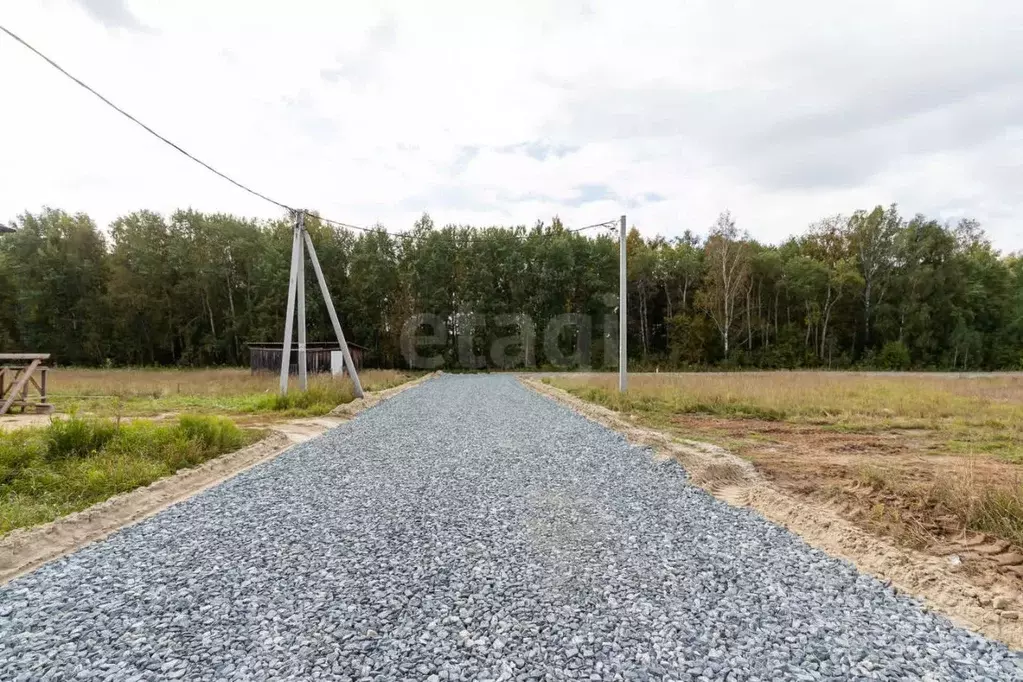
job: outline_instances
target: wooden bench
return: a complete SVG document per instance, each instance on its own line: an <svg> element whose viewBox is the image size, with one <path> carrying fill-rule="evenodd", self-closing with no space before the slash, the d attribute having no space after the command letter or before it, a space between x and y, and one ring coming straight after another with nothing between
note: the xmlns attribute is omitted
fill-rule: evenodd
<svg viewBox="0 0 1023 682"><path fill-rule="evenodd" d="M12 407L20 407L22 413L28 408L33 408L35 412L48 414L54 412L54 406L47 401L47 376L48 368L41 363L49 359L50 354L14 353L0 353L0 391L0 415L6 414ZM30 392L33 387L38 395L38 399L31 399Z"/></svg>

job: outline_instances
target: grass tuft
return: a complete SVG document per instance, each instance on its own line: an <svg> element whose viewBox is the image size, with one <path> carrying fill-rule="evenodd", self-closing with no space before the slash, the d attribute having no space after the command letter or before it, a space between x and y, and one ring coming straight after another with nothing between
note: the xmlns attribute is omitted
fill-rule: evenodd
<svg viewBox="0 0 1023 682"><path fill-rule="evenodd" d="M13 529L45 522L155 481L182 468L193 467L221 454L235 450L256 439L259 433L243 431L225 417L184 415L176 422L160 423L138 420L119 424L109 419L57 418L45 427L33 427L0 433L0 534Z"/></svg>
<svg viewBox="0 0 1023 682"><path fill-rule="evenodd" d="M254 406L254 412L280 412L291 415L302 416L311 416L325 414L341 404L350 402L355 399L353 383L347 381L340 381L323 378L310 379L308 390L304 391L293 390L286 395L275 394L263 396Z"/></svg>
<svg viewBox="0 0 1023 682"><path fill-rule="evenodd" d="M106 420L89 420L72 416L71 418L54 420L47 430L46 443L48 459L58 460L74 457L83 457L101 450L117 433L117 427L114 422Z"/></svg>

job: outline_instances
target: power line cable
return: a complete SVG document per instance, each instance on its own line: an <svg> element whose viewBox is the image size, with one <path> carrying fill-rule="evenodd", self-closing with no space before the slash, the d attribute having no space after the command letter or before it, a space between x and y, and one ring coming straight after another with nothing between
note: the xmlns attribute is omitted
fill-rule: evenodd
<svg viewBox="0 0 1023 682"><path fill-rule="evenodd" d="M400 237L403 233L393 233L388 231L382 227L376 228L368 228L355 225L331 219L308 211L303 209L304 215L309 218L315 218L321 221L338 227L370 233L378 232L393 237Z"/></svg>
<svg viewBox="0 0 1023 682"><path fill-rule="evenodd" d="M0 24L0 31L2 31L43 60L62 74L99 99L104 103L158 139L211 172L250 194L279 207L293 214L299 211L258 191L236 180L193 155L114 103L87 84L69 72L52 59L44 54L19 36ZM367 228L324 217L302 209L304 216L315 218L338 227L370 233L379 232L392 237L404 237L407 233L392 233L383 228ZM572 233L600 227L612 226L616 221L606 221L606 222L565 230ZM474 234L470 239L475 239Z"/></svg>
<svg viewBox="0 0 1023 682"><path fill-rule="evenodd" d="M568 232L579 232L584 231L590 229L602 227L612 227L616 225L618 221L616 220L610 220L604 222L586 226L578 228L569 229Z"/></svg>
<svg viewBox="0 0 1023 682"><path fill-rule="evenodd" d="M70 73L54 61L1 24L0 29L16 41L45 61L54 68L112 108L166 144L218 176L226 180L241 189L253 195L290 212L295 212L291 207L249 187L234 179L191 154L112 102L94 89Z"/></svg>
<svg viewBox="0 0 1023 682"><path fill-rule="evenodd" d="M404 238L418 236L407 232L390 232L381 227L373 228L368 228L338 221L303 210L304 214L310 218L315 218L321 221L338 227L356 230L368 233L378 232L394 238ZM565 229L564 233L575 233L599 227L611 227L617 225L617 220L610 220L604 222L571 229ZM482 238L476 234L459 235L452 233L452 237L462 237L471 241ZM474 232L488 228L469 227ZM439 231L426 234L447 234ZM556 233L548 232L548 236ZM506 230L515 228L502 228Z"/></svg>

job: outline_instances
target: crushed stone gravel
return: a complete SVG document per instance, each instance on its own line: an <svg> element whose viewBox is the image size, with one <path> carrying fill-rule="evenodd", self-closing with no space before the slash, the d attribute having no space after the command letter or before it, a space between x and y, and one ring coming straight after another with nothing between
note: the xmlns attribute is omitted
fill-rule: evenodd
<svg viewBox="0 0 1023 682"><path fill-rule="evenodd" d="M512 376L442 376L413 388L328 433L140 523L0 588L0 679L7 680L429 680L996 680L1023 679L1022 659L1003 646L963 630L746 509L732 508L686 482L684 470L521 386Z"/></svg>

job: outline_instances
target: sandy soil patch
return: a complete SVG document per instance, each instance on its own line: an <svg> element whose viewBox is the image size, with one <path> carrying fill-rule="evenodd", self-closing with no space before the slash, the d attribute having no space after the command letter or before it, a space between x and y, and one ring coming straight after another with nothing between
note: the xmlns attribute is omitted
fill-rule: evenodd
<svg viewBox="0 0 1023 682"><path fill-rule="evenodd" d="M50 423L51 415L27 413L25 414L7 414L0 416L0 431L5 430L13 430L26 427L41 426L45 426Z"/></svg>

